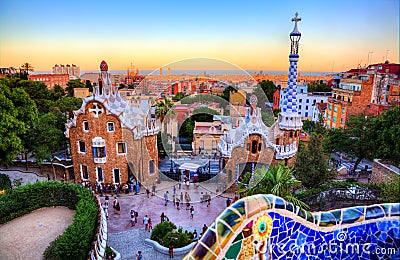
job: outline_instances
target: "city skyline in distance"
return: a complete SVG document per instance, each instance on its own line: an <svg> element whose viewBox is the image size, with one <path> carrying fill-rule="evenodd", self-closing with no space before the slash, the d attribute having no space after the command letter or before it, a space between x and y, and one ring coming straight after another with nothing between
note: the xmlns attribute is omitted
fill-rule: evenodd
<svg viewBox="0 0 400 260"><path fill-rule="evenodd" d="M312 1L294 2L288 0L270 3L261 1L248 4L232 1L227 1L192 3L181 3L176 1L144 3L132 1L109 4L101 1L80 3L76 1L58 2L44 0L39 2L24 1L16 3L12 1L4 1L0 3L0 67L14 66L18 67L25 62L30 62L37 71L50 71L53 64L77 64L83 70L97 70L99 60L105 60L112 65L111 70L126 70L132 64L141 70L152 70L177 60L195 57L207 57L225 60L247 70L284 71L289 67L287 61L290 45L289 34L295 25L290 21L296 11L302 19L298 26L301 33L299 71L308 72L323 71L328 72L345 70L369 63L383 62L386 58L393 62L399 63L399 2L395 0L373 1L330 1L318 3Z"/></svg>

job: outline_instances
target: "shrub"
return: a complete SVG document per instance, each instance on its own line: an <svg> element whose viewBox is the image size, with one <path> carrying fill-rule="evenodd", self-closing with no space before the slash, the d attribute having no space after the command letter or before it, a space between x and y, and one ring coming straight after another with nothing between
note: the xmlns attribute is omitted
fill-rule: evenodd
<svg viewBox="0 0 400 260"><path fill-rule="evenodd" d="M4 190L11 189L11 182L9 176L5 174L0 174L0 190Z"/></svg>
<svg viewBox="0 0 400 260"><path fill-rule="evenodd" d="M172 243L174 246L174 248L178 248L183 247L191 243L192 241L190 233L183 233L181 229L177 232L169 232L163 237L162 244L163 246L167 247Z"/></svg>
<svg viewBox="0 0 400 260"><path fill-rule="evenodd" d="M163 240L164 236L168 235L166 234L177 228L175 224L171 222L167 221L166 221L159 224L158 224L154 227L150 237L150 239L158 242L161 244Z"/></svg>
<svg viewBox="0 0 400 260"><path fill-rule="evenodd" d="M97 222L98 210L95 200L90 190L71 184L64 182L47 181L45 182L38 182L10 190L4 196L0 196L0 223L4 223L39 208L54 206L64 206L77 211L73 219L73 223L66 229L64 233L51 243L44 253L44 259L85 259L90 249L94 236Z"/></svg>

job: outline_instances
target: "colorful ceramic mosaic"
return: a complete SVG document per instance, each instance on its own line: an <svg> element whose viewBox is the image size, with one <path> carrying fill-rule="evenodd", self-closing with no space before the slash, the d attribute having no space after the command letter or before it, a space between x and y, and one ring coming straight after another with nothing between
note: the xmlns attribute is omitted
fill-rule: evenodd
<svg viewBox="0 0 400 260"><path fill-rule="evenodd" d="M392 204L384 204L346 208L322 212L311 213L289 203L279 197L271 195L256 195L239 200L224 211L208 229L185 259L249 259L253 260L270 259L400 259L400 203Z"/></svg>

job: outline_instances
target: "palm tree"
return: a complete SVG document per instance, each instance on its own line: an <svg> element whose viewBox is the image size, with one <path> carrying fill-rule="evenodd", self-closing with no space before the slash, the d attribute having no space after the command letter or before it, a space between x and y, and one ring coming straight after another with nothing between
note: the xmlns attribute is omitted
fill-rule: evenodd
<svg viewBox="0 0 400 260"><path fill-rule="evenodd" d="M261 168L256 169L253 175L250 173L246 173L244 178L244 182L247 183L246 178L248 181L248 185L244 185L242 191L246 193L246 195L265 194L272 194L281 197L292 204L300 207L305 209L309 206L292 195L292 191L297 187L301 187L301 182L295 179L293 175L293 167L287 167L280 163L278 165L272 168L268 169L264 166Z"/></svg>
<svg viewBox="0 0 400 260"><path fill-rule="evenodd" d="M23 63L20 68L20 73L21 75L23 71L24 75L26 78L27 80L27 75L28 77L30 70L31 72L34 71L34 68L30 63L26 62L27 63Z"/></svg>
<svg viewBox="0 0 400 260"><path fill-rule="evenodd" d="M161 122L162 122L167 115L172 113L174 112L170 109L173 107L173 103L168 99L165 96L163 101L161 101L157 102L156 107L157 105L155 114L157 118L159 118Z"/></svg>

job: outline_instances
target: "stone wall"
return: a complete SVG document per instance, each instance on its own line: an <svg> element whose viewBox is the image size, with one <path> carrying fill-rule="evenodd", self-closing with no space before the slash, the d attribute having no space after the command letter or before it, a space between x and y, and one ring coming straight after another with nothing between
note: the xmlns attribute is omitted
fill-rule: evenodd
<svg viewBox="0 0 400 260"><path fill-rule="evenodd" d="M389 165L386 165L382 163L380 159L374 159L373 164L372 172L371 181L377 183L385 183L395 178L399 178L399 174L394 171L395 170L390 169Z"/></svg>

